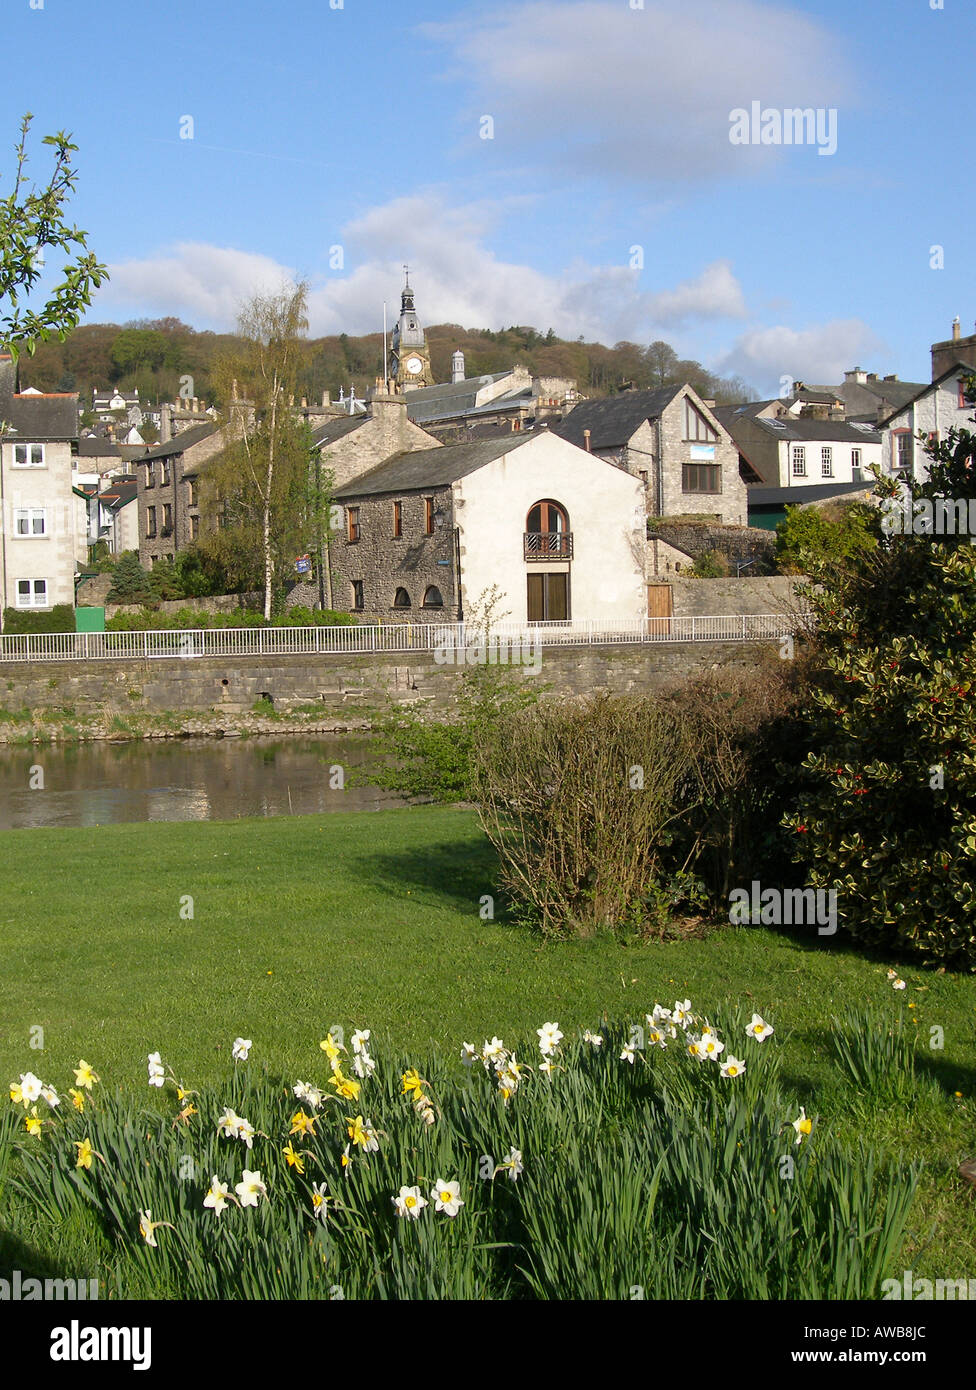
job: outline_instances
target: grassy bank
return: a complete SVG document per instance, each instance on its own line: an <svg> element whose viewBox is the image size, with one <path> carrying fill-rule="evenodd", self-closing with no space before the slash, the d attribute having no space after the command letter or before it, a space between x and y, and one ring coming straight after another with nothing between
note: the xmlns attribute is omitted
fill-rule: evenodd
<svg viewBox="0 0 976 1390"><path fill-rule="evenodd" d="M455 1058L462 1041L529 1039L546 1020L558 1020L565 1030L598 1026L603 1018L640 1020L651 1004L689 996L705 1009L731 999L773 1019L783 1051L783 1080L807 1106L887 1152L923 1158L927 1166L905 1254L913 1269L944 1277L965 1275L976 1240L974 1205L955 1168L976 1149L976 979L899 967L908 989L895 996L886 978L887 960L865 958L832 939L794 938L760 928L726 926L699 940L630 948L604 938L546 946L520 926L479 916L482 898L494 891L492 854L471 812L428 807L386 812L213 823L160 823L0 834L5 890L0 916L3 960L0 1082L31 1069L65 1094L80 1056L92 1063L106 1085L146 1094L146 1055L158 1050L190 1086L225 1077L233 1038L250 1037L273 1075L304 1077L330 1024L372 1028L377 1047L418 1055L434 1044ZM919 1035L924 1101L899 1110L862 1095L854 1104L831 1052L831 1015L871 1001L904 1015ZM13 1241L55 1246L67 1235L39 1232L29 1212L5 1211L8 1264ZM43 1027L43 1051L30 1048L31 1028ZM932 1027L945 1033L941 1051L928 1047ZM70 1243L94 1238L76 1231Z"/></svg>

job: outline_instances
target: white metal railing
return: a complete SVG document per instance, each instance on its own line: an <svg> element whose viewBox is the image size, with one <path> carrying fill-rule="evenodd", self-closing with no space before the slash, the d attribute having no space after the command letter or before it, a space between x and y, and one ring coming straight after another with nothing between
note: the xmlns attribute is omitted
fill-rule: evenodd
<svg viewBox="0 0 976 1390"><path fill-rule="evenodd" d="M478 628L462 623L402 623L367 626L247 628L99 632L0 636L0 662L267 656L369 654L455 650L476 645L485 638ZM724 641L771 641L796 632L797 619L787 615L756 614L518 623L493 623L488 643L530 646L578 646L628 643Z"/></svg>

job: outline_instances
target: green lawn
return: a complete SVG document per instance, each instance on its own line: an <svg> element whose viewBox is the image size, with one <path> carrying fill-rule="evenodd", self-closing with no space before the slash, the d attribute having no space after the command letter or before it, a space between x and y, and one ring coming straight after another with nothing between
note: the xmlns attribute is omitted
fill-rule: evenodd
<svg viewBox="0 0 976 1390"><path fill-rule="evenodd" d="M702 940L626 948L607 938L547 945L517 925L479 919L479 899L493 891L493 859L472 812L425 807L384 812L212 823L165 823L0 833L5 889L0 914L3 974L0 1020L0 1083L30 1069L64 1093L79 1056L90 1062L106 1084L146 1088L146 1055L156 1049L188 1085L226 1074L231 1042L239 1034L254 1040L252 1058L293 1079L323 1071L318 1044L331 1023L371 1028L376 1046L419 1052L433 1042L456 1055L462 1041L529 1038L549 1019L566 1029L596 1025L603 1016L638 1019L656 1001L669 1004L688 995L704 1013L726 998L748 1002L773 1021L786 1052L784 1079L806 1105L884 1148L922 1156L931 1167L913 1228L914 1269L936 1261L939 1277L962 1276L976 1240L974 1205L954 1174L959 1161L976 1153L976 979L899 966L909 989L896 996L884 976L888 960L866 958L832 939L794 938L765 929L724 927ZM828 1041L832 1011L877 1000L918 1021L924 1073L939 1085L933 1102L908 1115L866 1108L847 1112ZM944 1029L944 1050L927 1047L931 1027ZM44 1028L44 1051L29 1047L32 1026ZM186 894L193 898L192 921L180 916Z"/></svg>

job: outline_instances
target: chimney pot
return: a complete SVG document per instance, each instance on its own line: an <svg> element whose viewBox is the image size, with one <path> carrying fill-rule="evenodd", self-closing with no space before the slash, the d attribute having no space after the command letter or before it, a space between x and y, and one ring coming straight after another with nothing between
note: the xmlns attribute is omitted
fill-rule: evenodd
<svg viewBox="0 0 976 1390"><path fill-rule="evenodd" d="M584 444L584 448L587 452L591 452L591 430L587 428L583 430Z"/></svg>

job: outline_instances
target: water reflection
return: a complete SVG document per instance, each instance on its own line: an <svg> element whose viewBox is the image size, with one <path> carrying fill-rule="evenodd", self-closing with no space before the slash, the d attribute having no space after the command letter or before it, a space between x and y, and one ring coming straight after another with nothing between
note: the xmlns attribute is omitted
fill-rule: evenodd
<svg viewBox="0 0 976 1390"><path fill-rule="evenodd" d="M401 802L378 788L330 787L330 769L341 766L346 782L351 769L361 767L368 759L369 741L361 737L322 736L280 739L195 739L115 743L97 742L67 746L0 747L0 829L52 826L84 826L143 821L223 820L245 817L378 809Z"/></svg>

